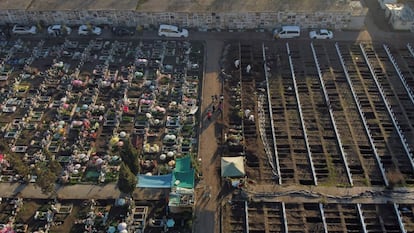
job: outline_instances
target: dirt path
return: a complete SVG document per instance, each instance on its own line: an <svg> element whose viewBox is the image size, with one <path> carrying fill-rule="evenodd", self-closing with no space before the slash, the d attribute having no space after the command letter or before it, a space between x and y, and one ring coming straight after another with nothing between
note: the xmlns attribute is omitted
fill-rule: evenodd
<svg viewBox="0 0 414 233"><path fill-rule="evenodd" d="M205 65L205 74L204 78L201 108L202 114L200 133L199 157L201 160L203 177L196 190L196 209L195 213L196 217L195 224L195 232L204 232L208 233L219 232L218 216L218 198L220 187L220 178L219 174L220 156L218 152L217 153L218 146L215 135L216 135L216 118L219 116L214 114L211 120L206 119L206 112L210 109L213 95L220 95L221 84L218 78L219 62L223 45L223 41L215 40L206 40L206 55L207 61Z"/></svg>

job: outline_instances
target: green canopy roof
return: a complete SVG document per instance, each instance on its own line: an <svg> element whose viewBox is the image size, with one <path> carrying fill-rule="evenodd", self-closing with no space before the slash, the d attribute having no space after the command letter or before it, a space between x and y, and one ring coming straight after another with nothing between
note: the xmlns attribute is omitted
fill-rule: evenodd
<svg viewBox="0 0 414 233"><path fill-rule="evenodd" d="M173 181L172 186L183 188L193 189L194 187L194 181L195 173L194 169L190 169L192 170L182 171L174 171L173 174Z"/></svg>
<svg viewBox="0 0 414 233"><path fill-rule="evenodd" d="M189 156L188 156L181 158L177 158L176 160L175 171L179 172L188 171L191 169L191 160Z"/></svg>

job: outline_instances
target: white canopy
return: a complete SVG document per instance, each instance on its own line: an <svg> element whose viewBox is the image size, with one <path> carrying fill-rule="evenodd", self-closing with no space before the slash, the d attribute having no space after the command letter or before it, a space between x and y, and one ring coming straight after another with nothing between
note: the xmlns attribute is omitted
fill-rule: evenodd
<svg viewBox="0 0 414 233"><path fill-rule="evenodd" d="M244 162L244 158L243 156L240 156L236 157L222 157L221 160L221 176L224 177L242 177L245 175Z"/></svg>

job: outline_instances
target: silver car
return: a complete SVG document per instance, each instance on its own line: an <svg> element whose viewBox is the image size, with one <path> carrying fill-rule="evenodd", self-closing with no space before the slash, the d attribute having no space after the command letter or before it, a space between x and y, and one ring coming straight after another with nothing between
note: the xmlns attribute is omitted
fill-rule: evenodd
<svg viewBox="0 0 414 233"><path fill-rule="evenodd" d="M171 25L161 24L158 31L158 35L164 37L176 37L187 38L189 34L187 29L183 29L178 27L178 26Z"/></svg>
<svg viewBox="0 0 414 233"><path fill-rule="evenodd" d="M325 29L321 29L317 30L314 30L309 32L309 37L312 39L332 39L333 37L333 32L329 30Z"/></svg>
<svg viewBox="0 0 414 233"><path fill-rule="evenodd" d="M99 27L95 26L81 25L80 27L79 25L78 34L81 35L101 35L102 31L103 30Z"/></svg>
<svg viewBox="0 0 414 233"><path fill-rule="evenodd" d="M37 29L36 26L26 26L18 25L14 25L13 29L12 30L13 34L22 34L20 35L27 34L35 34L37 33Z"/></svg>
<svg viewBox="0 0 414 233"><path fill-rule="evenodd" d="M62 25L50 25L47 30L49 35L55 36L66 35L70 35L72 30L70 27Z"/></svg>

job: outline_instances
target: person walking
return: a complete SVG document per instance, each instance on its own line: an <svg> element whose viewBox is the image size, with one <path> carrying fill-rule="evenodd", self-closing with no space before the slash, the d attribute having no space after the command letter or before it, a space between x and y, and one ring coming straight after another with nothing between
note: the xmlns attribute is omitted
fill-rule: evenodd
<svg viewBox="0 0 414 233"><path fill-rule="evenodd" d="M211 120L212 114L213 113L209 110L207 114L207 119L210 120Z"/></svg>
<svg viewBox="0 0 414 233"><path fill-rule="evenodd" d="M219 113L222 113L222 101L220 101L218 105L217 109Z"/></svg>

